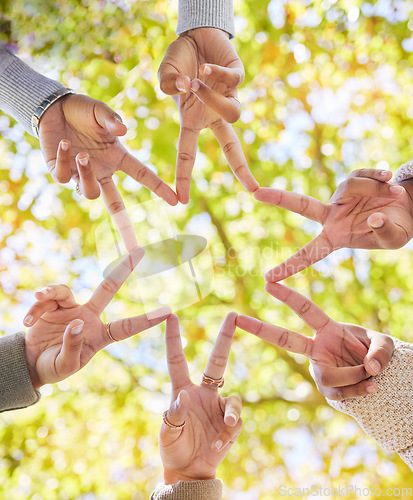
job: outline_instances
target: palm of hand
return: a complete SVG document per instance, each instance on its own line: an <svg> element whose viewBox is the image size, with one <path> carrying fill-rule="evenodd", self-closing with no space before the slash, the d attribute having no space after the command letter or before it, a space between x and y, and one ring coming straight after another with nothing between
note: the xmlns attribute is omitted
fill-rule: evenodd
<svg viewBox="0 0 413 500"><path fill-rule="evenodd" d="M27 347L26 352L28 364L35 367L41 384L57 382L66 378L68 374L61 370L57 358L61 350L63 341L63 334L67 325L74 319L84 320L83 335L84 340L81 349L80 363L78 370L85 366L95 353L107 345L103 324L98 315L86 304L66 308L59 305L55 310L44 313L40 319L28 331L25 341Z"/></svg>
<svg viewBox="0 0 413 500"><path fill-rule="evenodd" d="M190 80L197 78L203 82L211 89L226 97L230 95L231 90L227 85L215 81L200 74L199 69L203 64L210 63L225 67L229 66L234 60L234 50L226 34L211 36L198 31L179 38L168 48L168 52L163 62L179 70L181 74L189 76ZM197 132L205 128L211 127L215 122L223 120L211 107L206 105L190 92L172 96L179 110L181 118L181 125Z"/></svg>
<svg viewBox="0 0 413 500"><path fill-rule="evenodd" d="M214 478L217 467L224 459L228 451L228 446L223 447L220 451L211 449L211 444L215 439L217 434L225 428L224 419L224 412L220 406L220 397L218 392L205 387L192 384L183 387L189 394L191 401L191 407L186 417L186 424L179 436L172 442L167 444L160 442L160 450L165 469L170 468L183 473L186 477L196 479L205 479ZM177 392L173 399L177 397Z"/></svg>
<svg viewBox="0 0 413 500"><path fill-rule="evenodd" d="M332 367L354 366L363 364L364 358L369 350L364 343L358 338L365 338L367 340L365 329L359 326L350 324L338 323L329 319L325 326L318 329L311 343L310 352L308 356L313 362L320 363Z"/></svg>
<svg viewBox="0 0 413 500"><path fill-rule="evenodd" d="M399 248L408 242L413 232L413 215L410 200L408 195L405 191L402 195L395 199L371 197L357 197L346 203L328 205L325 218L323 222L323 233L325 237L330 243L333 250L345 247L350 248L357 248L372 249L383 248L382 246L367 223L368 217L374 213L378 212L382 212L394 223L404 230L406 237L398 241L394 241L394 248Z"/></svg>
<svg viewBox="0 0 413 500"><path fill-rule="evenodd" d="M127 153L126 149L122 146L118 138L110 133L97 122L95 112L97 101L86 96L78 95L72 95L58 101L43 116L39 133L40 142L49 170L53 176L56 163L56 157L59 143L62 138L68 139L71 144L71 154L70 167L73 180L78 180L78 172L76 166L75 158L78 153L85 151L89 154L96 178L99 181L111 175L120 168L123 159Z"/></svg>

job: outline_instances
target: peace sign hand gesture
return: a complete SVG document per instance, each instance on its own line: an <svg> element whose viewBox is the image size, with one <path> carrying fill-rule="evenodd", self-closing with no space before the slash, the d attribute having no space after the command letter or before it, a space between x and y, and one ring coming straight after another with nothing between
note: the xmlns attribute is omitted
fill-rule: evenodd
<svg viewBox="0 0 413 500"><path fill-rule="evenodd" d="M164 476L165 484L174 484L181 480L188 481L214 479L218 465L222 462L229 450L240 434L242 427L242 420L240 416L242 404L238 396L223 397L218 394L218 385L223 376L227 362L235 329L236 313L230 313L225 320L209 358L202 384L196 385L191 381L180 337L178 318L172 314L166 321L166 343L168 367L172 386L172 402L170 408L164 415L164 422L161 427L159 440L161 457L164 467ZM212 379L218 382L207 385Z"/></svg>
<svg viewBox="0 0 413 500"><path fill-rule="evenodd" d="M270 282L277 282L303 270L327 256L333 251L343 247L368 249L389 248L399 248L406 244L413 235L413 207L411 198L406 190L401 186L388 183L391 177L391 172L371 169L363 169L352 172L347 180L340 184L328 205L308 196L276 189L260 188L254 194L256 199L290 210L322 224L322 232L301 249L282 263L266 273L265 279Z"/></svg>
<svg viewBox="0 0 413 500"><path fill-rule="evenodd" d="M114 341L120 341L147 329L165 320L171 313L170 307L163 307L146 314L116 321L106 325L100 320L100 315L144 255L144 250L140 246L130 253L101 283L86 304L81 305L76 302L70 289L65 285L53 285L35 293L37 301L29 310L24 320L24 324L30 327L25 339L26 358L33 387L38 388L45 384L57 382L66 378L83 368L97 352Z"/></svg>
<svg viewBox="0 0 413 500"><path fill-rule="evenodd" d="M230 123L237 121L240 115L240 106L237 96L237 88L243 81L245 75L243 65L226 32L215 28L197 28L183 33L168 48L158 72L161 89L165 93L172 96L179 110L180 116L180 132L176 165L176 188L179 201L186 204L189 200L191 175L195 160L200 131L205 128L210 128L217 139L235 175L245 188L251 192L255 191L259 186L249 169L239 140Z"/></svg>
<svg viewBox="0 0 413 500"><path fill-rule="evenodd" d="M377 387L374 382L366 379L379 373L389 362L394 350L393 342L391 337L356 325L337 322L333 320L311 301L297 292L279 283L267 283L266 290L272 295L288 306L310 326L315 332L314 337L310 338L290 330L266 323L247 316L238 316L236 322L238 327L257 336L270 343L292 352L305 355L311 362L316 382L321 393L330 399L341 399L363 395L377 391Z"/></svg>

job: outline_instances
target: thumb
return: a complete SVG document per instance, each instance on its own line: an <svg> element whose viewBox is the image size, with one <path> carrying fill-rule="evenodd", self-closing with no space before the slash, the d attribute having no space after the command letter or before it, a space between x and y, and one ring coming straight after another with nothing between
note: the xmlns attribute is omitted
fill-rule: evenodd
<svg viewBox="0 0 413 500"><path fill-rule="evenodd" d="M118 114L105 104L99 101L96 105L94 110L95 114L95 118L97 122L101 127L105 129L110 133L116 136L122 136L126 134L127 128L125 124L123 124L122 119L119 114Z"/></svg>
<svg viewBox="0 0 413 500"><path fill-rule="evenodd" d="M394 249L399 248L406 244L408 240L405 230L399 225L389 220L385 213L377 212L369 216L367 220L367 223L372 230L376 238L378 244L380 248Z"/></svg>
<svg viewBox="0 0 413 500"><path fill-rule="evenodd" d="M63 342L61 350L56 359L56 373L61 381L77 371L81 368L81 363L80 359L84 340L83 333L84 321L77 319L70 322L66 328L63 337Z"/></svg>

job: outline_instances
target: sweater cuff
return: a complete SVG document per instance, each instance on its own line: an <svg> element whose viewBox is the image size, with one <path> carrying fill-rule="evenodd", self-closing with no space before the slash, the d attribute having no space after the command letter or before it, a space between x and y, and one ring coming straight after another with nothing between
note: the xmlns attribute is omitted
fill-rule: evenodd
<svg viewBox="0 0 413 500"><path fill-rule="evenodd" d="M235 31L232 0L179 0L178 21L176 34L179 35L187 30L203 27L209 27L218 28L229 33L231 39L234 37Z"/></svg>
<svg viewBox="0 0 413 500"><path fill-rule="evenodd" d="M413 446L413 345L393 338L395 349L392 357L388 365L380 374L373 378L378 387L378 391L374 394L338 401L326 400L331 406L355 418L364 431L381 445L388 452L398 452Z"/></svg>
<svg viewBox="0 0 413 500"><path fill-rule="evenodd" d="M22 408L29 406L37 402L40 398L40 393L34 389L32 385L26 360L25 347L25 333L18 333L14 335L11 335L0 338L0 412Z"/></svg>
<svg viewBox="0 0 413 500"><path fill-rule="evenodd" d="M159 485L152 494L150 500L212 500L222 500L222 481L219 479L214 479L212 480L186 481L179 481L178 483L171 485Z"/></svg>
<svg viewBox="0 0 413 500"><path fill-rule="evenodd" d="M0 49L0 110L10 115L24 127L27 132L33 135L31 123L32 117L34 113L41 103L54 92L59 89L65 87L61 83L43 76L35 71L6 49Z"/></svg>

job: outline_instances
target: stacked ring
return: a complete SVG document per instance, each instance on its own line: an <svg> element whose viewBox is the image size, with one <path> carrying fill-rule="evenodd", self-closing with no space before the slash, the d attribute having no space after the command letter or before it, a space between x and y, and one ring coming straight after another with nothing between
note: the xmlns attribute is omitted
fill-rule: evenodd
<svg viewBox="0 0 413 500"><path fill-rule="evenodd" d="M217 388L221 388L224 384L224 377L220 377L219 379L214 379L210 377L209 377L204 373L202 377L202 384L215 387Z"/></svg>
<svg viewBox="0 0 413 500"><path fill-rule="evenodd" d="M180 430L185 426L186 422L186 421L179 425L172 424L168 419L167 416L168 410L167 410L163 413L162 420L163 418L163 423L168 427L175 430Z"/></svg>

